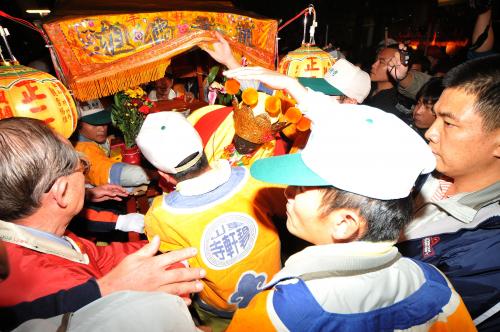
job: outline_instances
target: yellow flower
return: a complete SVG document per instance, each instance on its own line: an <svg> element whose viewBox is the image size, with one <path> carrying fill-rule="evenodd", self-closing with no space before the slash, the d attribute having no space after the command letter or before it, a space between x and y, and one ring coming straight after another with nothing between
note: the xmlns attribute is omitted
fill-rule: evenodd
<svg viewBox="0 0 500 332"><path fill-rule="evenodd" d="M144 90L139 86L140 87L130 88L124 91L125 94L131 98L140 98L146 94Z"/></svg>

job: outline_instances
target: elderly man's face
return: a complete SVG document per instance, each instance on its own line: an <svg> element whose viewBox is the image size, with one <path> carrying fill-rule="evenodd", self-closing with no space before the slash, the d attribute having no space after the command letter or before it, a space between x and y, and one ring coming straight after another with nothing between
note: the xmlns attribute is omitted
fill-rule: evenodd
<svg viewBox="0 0 500 332"><path fill-rule="evenodd" d="M105 142L107 137L108 125L100 125L96 126L85 122L81 122L79 131L81 135L82 135L88 139L96 142L100 144L104 143Z"/></svg>

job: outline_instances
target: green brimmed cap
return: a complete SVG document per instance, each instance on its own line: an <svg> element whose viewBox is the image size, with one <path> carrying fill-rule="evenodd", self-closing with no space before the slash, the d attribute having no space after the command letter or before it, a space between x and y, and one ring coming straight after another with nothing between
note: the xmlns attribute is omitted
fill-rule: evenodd
<svg viewBox="0 0 500 332"><path fill-rule="evenodd" d="M86 102L79 102L77 103L80 116L80 121L93 125L97 126L98 125L103 125L111 123L111 108L104 108L99 100L95 99L96 100L90 100Z"/></svg>

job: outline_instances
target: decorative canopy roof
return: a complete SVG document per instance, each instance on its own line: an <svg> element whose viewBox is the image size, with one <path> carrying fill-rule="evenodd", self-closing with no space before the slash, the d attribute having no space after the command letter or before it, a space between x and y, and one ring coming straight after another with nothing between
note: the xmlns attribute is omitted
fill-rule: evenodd
<svg viewBox="0 0 500 332"><path fill-rule="evenodd" d="M273 68L277 28L277 21L263 18L252 13L243 12L235 8L227 1L147 1L139 2L135 0L106 1L88 0L84 1L68 0L59 3L56 10L45 20L43 27L53 45L67 84L77 99L88 100L116 93L129 87L161 78L169 65L171 58L200 44L214 42L214 31L218 31L227 39L237 56L245 56L250 64Z"/></svg>

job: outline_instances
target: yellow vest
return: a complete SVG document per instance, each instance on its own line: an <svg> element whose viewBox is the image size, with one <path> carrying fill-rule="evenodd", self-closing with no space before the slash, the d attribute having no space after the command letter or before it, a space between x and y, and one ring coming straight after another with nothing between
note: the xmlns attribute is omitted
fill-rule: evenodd
<svg viewBox="0 0 500 332"><path fill-rule="evenodd" d="M280 268L280 244L278 235L271 218L275 215L284 216L286 204L282 188L269 188L268 185L250 178L247 169L239 167L245 171L245 176L235 188L223 195L217 196L220 187L204 195L185 197L176 192L155 198L145 218L145 231L149 239L158 234L161 239L160 251L164 252L187 247L196 247L199 253L189 261L191 267L200 267L206 270L207 274L203 281L205 286L200 295L201 300L214 309L226 311L234 311L237 305L230 301L231 295L237 292L241 274L252 270L256 275L264 275L267 282ZM181 205L188 201L190 208L179 208L179 200ZM169 200L168 195L176 195L174 200ZM212 199L206 200L207 195L211 195Z"/></svg>

